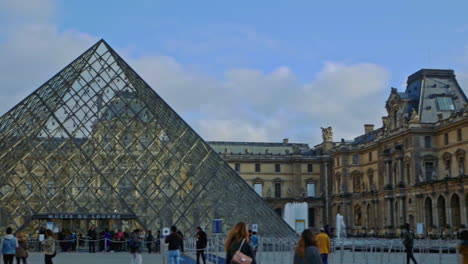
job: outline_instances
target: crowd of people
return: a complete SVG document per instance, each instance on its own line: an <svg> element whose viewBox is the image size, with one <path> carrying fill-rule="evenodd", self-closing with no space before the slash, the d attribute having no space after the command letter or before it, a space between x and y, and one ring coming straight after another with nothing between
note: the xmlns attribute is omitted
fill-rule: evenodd
<svg viewBox="0 0 468 264"><path fill-rule="evenodd" d="M97 233L95 227L91 227L84 238L88 241L90 254L96 252L96 244L98 241L100 251L129 251L132 255L130 264L142 264L142 251L145 246L149 253L153 253L153 245L155 252L160 252L160 239L163 238L160 231L154 236L150 230L146 233L138 228L131 232L117 230L117 232L105 230ZM303 231L295 248L293 264L328 264L328 256L332 252L330 239L331 235L325 225L317 235L310 228ZM235 263L256 264L256 254L259 244L259 239L256 232L252 232L244 222L238 222L227 236L224 247L226 252L225 263ZM29 253L28 237L20 231L13 235L13 228L7 227L5 236L1 240L0 250L3 256L3 264L13 264L15 257L18 264L27 264ZM45 238L41 241L41 249L44 255L44 264L52 264L57 252L56 246L57 244L64 253L76 246L76 235L72 232L65 230L56 234L49 229L38 232ZM184 235L173 225L170 229L170 234L164 237L164 241L168 246L168 256L169 264L181 264L181 257L184 253ZM201 264L200 260L206 264L206 258L205 254L208 244L207 234L203 231L201 227L197 227L195 236L196 242L196 263ZM413 253L415 235L409 224L405 224L405 230L402 243L405 248L408 263L412 262L418 264ZM460 252L462 256L462 264L468 264L468 231L464 230L461 234ZM77 237L82 237L80 233Z"/></svg>
<svg viewBox="0 0 468 264"><path fill-rule="evenodd" d="M134 236L136 231L138 231L138 238L140 239L141 243L140 247L146 247L149 253L160 253L160 243L161 233L159 230L154 236L151 230L146 233L143 231L138 229L133 231L132 233L126 230L125 231L119 230L110 230L106 229L98 233L94 226L89 229L87 233L86 240L88 240L88 247L90 253L96 253L96 244L98 247L97 251L117 252L124 251L128 251L131 249L130 244L131 240Z"/></svg>

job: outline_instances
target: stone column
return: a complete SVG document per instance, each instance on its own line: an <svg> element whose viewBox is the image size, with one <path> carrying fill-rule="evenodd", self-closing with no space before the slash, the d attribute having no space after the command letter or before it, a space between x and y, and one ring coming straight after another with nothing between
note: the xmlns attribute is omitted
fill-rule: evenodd
<svg viewBox="0 0 468 264"><path fill-rule="evenodd" d="M384 180L384 186L390 184L391 184L391 178L390 173L391 169L390 167L390 163L389 161L385 161L385 172L386 174Z"/></svg>
<svg viewBox="0 0 468 264"><path fill-rule="evenodd" d="M405 179L403 179L403 174L404 176L403 169L403 158L399 158L398 161L398 173L401 175L399 176L400 182L405 182Z"/></svg>

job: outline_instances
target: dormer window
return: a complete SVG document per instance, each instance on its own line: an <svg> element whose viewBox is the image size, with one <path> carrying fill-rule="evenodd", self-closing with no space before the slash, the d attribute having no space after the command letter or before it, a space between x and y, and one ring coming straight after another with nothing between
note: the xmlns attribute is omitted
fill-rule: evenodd
<svg viewBox="0 0 468 264"><path fill-rule="evenodd" d="M442 111L446 111L455 110L455 107L452 98L447 96L439 96L435 98L438 106L438 109Z"/></svg>

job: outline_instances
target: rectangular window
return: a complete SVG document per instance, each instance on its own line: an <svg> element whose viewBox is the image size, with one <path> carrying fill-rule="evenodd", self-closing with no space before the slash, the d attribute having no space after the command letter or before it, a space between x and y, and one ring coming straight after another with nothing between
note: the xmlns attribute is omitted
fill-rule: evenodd
<svg viewBox="0 0 468 264"><path fill-rule="evenodd" d="M255 164L255 172L260 172L261 171L261 167L260 164L256 163L258 164Z"/></svg>
<svg viewBox="0 0 468 264"><path fill-rule="evenodd" d="M309 173L313 172L313 164L308 164L307 166L307 170Z"/></svg>
<svg viewBox="0 0 468 264"><path fill-rule="evenodd" d="M425 136L424 139L424 144L425 148L432 148L432 137L430 136Z"/></svg>
<svg viewBox="0 0 468 264"><path fill-rule="evenodd" d="M240 163L235 163L235 170L236 172L240 172Z"/></svg>
<svg viewBox="0 0 468 264"><path fill-rule="evenodd" d="M263 184L261 183L255 183L254 185L254 189L257 194L261 197L263 197Z"/></svg>
<svg viewBox="0 0 468 264"><path fill-rule="evenodd" d="M447 111L451 110L455 110L454 104L453 101L454 100L450 97L444 96L440 96L436 98L437 103L439 110Z"/></svg>
<svg viewBox="0 0 468 264"><path fill-rule="evenodd" d="M275 198L281 198L281 183L278 182L274 184L275 190Z"/></svg>
<svg viewBox="0 0 468 264"><path fill-rule="evenodd" d="M457 132L457 139L458 141L462 141L463 140L462 135L462 129L458 129Z"/></svg>
<svg viewBox="0 0 468 264"><path fill-rule="evenodd" d="M359 156L357 155L353 155L353 164L355 165L359 164Z"/></svg>
<svg viewBox="0 0 468 264"><path fill-rule="evenodd" d="M449 138L448 133L445 133L444 136L444 144L447 145L449 144Z"/></svg>
<svg viewBox="0 0 468 264"><path fill-rule="evenodd" d="M309 208L308 211L308 223L309 227L314 227L315 225L315 215L314 208Z"/></svg>
<svg viewBox="0 0 468 264"><path fill-rule="evenodd" d="M425 170L426 180L431 180L433 178L434 168L434 163L432 162L425 162Z"/></svg>
<svg viewBox="0 0 468 264"><path fill-rule="evenodd" d="M307 197L315 197L315 183L307 183Z"/></svg>
<svg viewBox="0 0 468 264"><path fill-rule="evenodd" d="M275 164L275 172L281 172L281 168L280 164Z"/></svg>
<svg viewBox="0 0 468 264"><path fill-rule="evenodd" d="M369 152L368 156L369 154L369 162L371 162L373 158L372 156L372 152Z"/></svg>

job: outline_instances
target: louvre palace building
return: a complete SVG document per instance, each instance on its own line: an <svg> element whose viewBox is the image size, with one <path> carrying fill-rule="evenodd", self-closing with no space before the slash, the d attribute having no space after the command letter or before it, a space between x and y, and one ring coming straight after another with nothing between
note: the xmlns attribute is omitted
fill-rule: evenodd
<svg viewBox="0 0 468 264"><path fill-rule="evenodd" d="M305 203L306 227L335 226L335 215L343 214L349 235L373 235L378 236L399 235L402 224L423 225L425 234L450 234L466 228L468 221L468 180L465 154L468 150L468 101L451 70L423 69L409 76L404 93L392 87L385 106L388 113L377 126L366 124L362 135L350 140L334 140L332 127L322 128L323 141L310 147L308 143L291 143L287 138L280 142L250 142L204 141L157 93L159 87L150 87L105 41L101 40L76 59L0 118L0 227L10 226L17 230L32 232L45 225L56 230L65 228L85 232L92 224L100 229L131 229L137 227L153 231L176 224L184 233L192 234L196 226L203 226L211 234L213 219L222 219L224 234L238 221L259 225L259 234L272 237L295 237L294 227L285 222L288 204Z"/></svg>

